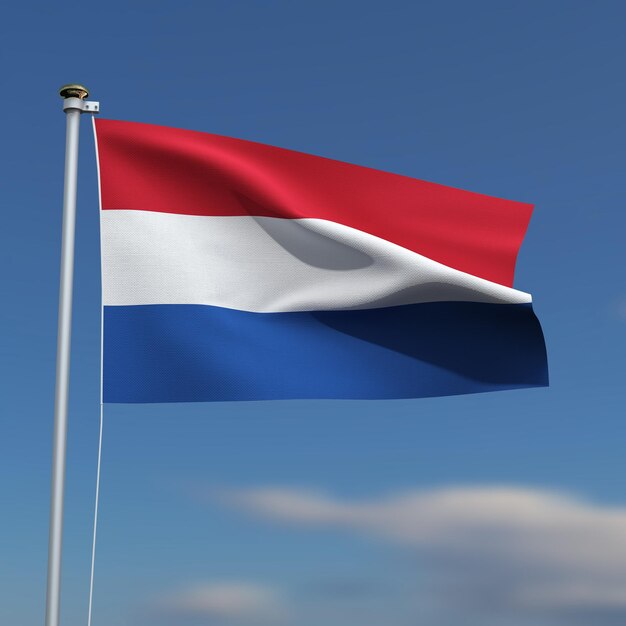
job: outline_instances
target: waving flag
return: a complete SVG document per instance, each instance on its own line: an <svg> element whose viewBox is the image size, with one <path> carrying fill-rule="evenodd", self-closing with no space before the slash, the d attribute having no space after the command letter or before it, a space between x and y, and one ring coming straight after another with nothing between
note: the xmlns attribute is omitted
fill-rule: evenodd
<svg viewBox="0 0 626 626"><path fill-rule="evenodd" d="M512 288L516 257L531 215L531 206L327 159L242 140L160 126L99 119L95 121L100 174L103 302L103 390L105 402L163 402L314 398L397 398L447 395L547 385L547 365L542 330L532 310L530 295Z"/></svg>

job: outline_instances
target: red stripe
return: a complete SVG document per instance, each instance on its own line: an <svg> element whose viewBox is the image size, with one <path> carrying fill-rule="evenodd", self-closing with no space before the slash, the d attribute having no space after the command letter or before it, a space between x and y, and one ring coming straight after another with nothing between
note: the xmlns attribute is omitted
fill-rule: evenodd
<svg viewBox="0 0 626 626"><path fill-rule="evenodd" d="M288 218L318 218L334 221L375 235L449 266L504 285L512 286L516 257L532 211L531 205L492 197L333 160L247 141L180 129L129 122L97 119L97 129L103 209L128 209L197 215L246 215Z"/></svg>

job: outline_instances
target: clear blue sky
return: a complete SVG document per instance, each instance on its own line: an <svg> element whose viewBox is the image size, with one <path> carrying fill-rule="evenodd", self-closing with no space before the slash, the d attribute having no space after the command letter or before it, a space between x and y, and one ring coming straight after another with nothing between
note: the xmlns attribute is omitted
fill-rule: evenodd
<svg viewBox="0 0 626 626"><path fill-rule="evenodd" d="M108 117L183 127L269 143L537 205L518 263L515 287L531 293L548 342L551 388L415 401L251 403L107 407L94 626L318 625L537 626L624 624L626 616L626 479L625 444L626 266L623 242L626 231L624 80L626 10L622 2L480 1L470 2L204 2L10 3L0 21L2 72L1 280L0 403L0 623L15 626L41 625L44 611L58 274L65 121L56 89L65 82L83 81ZM82 121L63 593L63 626L85 624L97 437L99 370L99 276L96 169L90 123Z"/></svg>

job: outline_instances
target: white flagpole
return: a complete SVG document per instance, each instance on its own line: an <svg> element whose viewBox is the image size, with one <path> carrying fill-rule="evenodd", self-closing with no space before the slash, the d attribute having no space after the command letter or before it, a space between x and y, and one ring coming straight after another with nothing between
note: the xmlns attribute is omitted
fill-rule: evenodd
<svg viewBox="0 0 626 626"><path fill-rule="evenodd" d="M66 144L60 281L57 349L51 494L46 611L45 626L58 626L60 614L60 597L63 511L65 472L70 357L74 252L78 155L80 120L82 112L98 113L99 103L85 101L89 91L81 85L72 84L61 87L60 94L64 101L63 108L66 114Z"/></svg>

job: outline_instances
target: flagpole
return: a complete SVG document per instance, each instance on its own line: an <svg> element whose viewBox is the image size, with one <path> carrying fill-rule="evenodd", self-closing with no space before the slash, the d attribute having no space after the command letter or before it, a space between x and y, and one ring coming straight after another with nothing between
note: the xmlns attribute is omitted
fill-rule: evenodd
<svg viewBox="0 0 626 626"><path fill-rule="evenodd" d="M85 112L98 113L99 103L86 101L89 92L83 85L71 84L60 88L60 94L64 101L63 108L66 114L66 141L60 283L59 299L53 444L47 586L45 626L59 626L62 540L68 403L70 358L75 224L79 135L81 114Z"/></svg>

